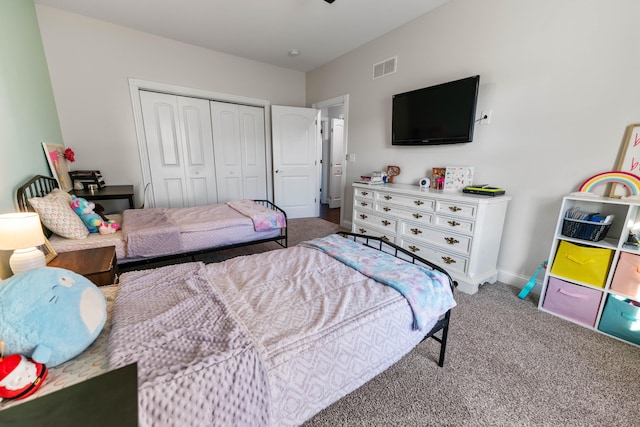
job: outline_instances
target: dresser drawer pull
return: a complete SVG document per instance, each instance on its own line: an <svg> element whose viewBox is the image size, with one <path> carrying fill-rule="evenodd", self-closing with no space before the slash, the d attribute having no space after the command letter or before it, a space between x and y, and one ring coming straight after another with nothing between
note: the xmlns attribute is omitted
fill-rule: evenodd
<svg viewBox="0 0 640 427"><path fill-rule="evenodd" d="M443 262L446 262L444 263L449 264L455 263L457 262L453 259L449 257L442 257Z"/></svg>
<svg viewBox="0 0 640 427"><path fill-rule="evenodd" d="M444 238L444 239L447 243L451 245L459 243L459 240L456 239L451 237L446 237L448 238Z"/></svg>
<svg viewBox="0 0 640 427"><path fill-rule="evenodd" d="M412 252L417 252L421 250L417 247L413 245L412 245L408 247Z"/></svg>
<svg viewBox="0 0 640 427"><path fill-rule="evenodd" d="M369 217L365 214L360 214L360 216L359 214L360 218L364 220L365 219Z"/></svg>
<svg viewBox="0 0 640 427"><path fill-rule="evenodd" d="M367 232L367 230L363 228L360 228L359 231L362 235L363 234Z"/></svg>
<svg viewBox="0 0 640 427"><path fill-rule="evenodd" d="M413 228L409 230L415 235L423 233L422 232L421 230L416 228Z"/></svg>
<svg viewBox="0 0 640 427"><path fill-rule="evenodd" d="M424 204L424 202L420 200L415 200L414 203L419 206Z"/></svg>
<svg viewBox="0 0 640 427"><path fill-rule="evenodd" d="M459 211L463 209L456 206L449 206L449 209L453 212L457 212Z"/></svg>
<svg viewBox="0 0 640 427"><path fill-rule="evenodd" d="M386 220L382 220L381 223L386 226L390 225L392 223Z"/></svg>
<svg viewBox="0 0 640 427"><path fill-rule="evenodd" d="M452 220L447 222L449 223L448 224L453 227L455 227L461 225L460 223Z"/></svg>
<svg viewBox="0 0 640 427"><path fill-rule="evenodd" d="M369 193L366 191L361 191L361 193L363 196L367 196Z"/></svg>
<svg viewBox="0 0 640 427"><path fill-rule="evenodd" d="M393 199L391 198L393 197L389 195L385 195L384 198L384 199L389 200Z"/></svg>
<svg viewBox="0 0 640 427"><path fill-rule="evenodd" d="M418 219L423 217L421 216L423 215L416 213L415 213L413 214L414 218Z"/></svg>
<svg viewBox="0 0 640 427"><path fill-rule="evenodd" d="M362 207L367 206L368 206L368 203L366 202L361 202L361 206L364 206Z"/></svg>
<svg viewBox="0 0 640 427"><path fill-rule="evenodd" d="M383 206L383 210L386 212L388 212L392 209L390 208L385 206L384 208Z"/></svg>

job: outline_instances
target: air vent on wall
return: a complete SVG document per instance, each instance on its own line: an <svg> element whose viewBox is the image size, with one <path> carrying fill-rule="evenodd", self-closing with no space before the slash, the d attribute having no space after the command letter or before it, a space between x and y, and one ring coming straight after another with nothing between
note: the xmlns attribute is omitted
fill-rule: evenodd
<svg viewBox="0 0 640 427"><path fill-rule="evenodd" d="M393 57L380 62L373 65L373 80L396 72L397 64L397 56Z"/></svg>

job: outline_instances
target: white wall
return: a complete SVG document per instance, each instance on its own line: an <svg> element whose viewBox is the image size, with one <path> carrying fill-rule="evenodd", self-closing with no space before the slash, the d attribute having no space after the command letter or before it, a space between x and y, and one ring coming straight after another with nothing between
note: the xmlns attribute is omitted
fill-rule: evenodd
<svg viewBox="0 0 640 427"><path fill-rule="evenodd" d="M504 187L513 199L510 203L499 261L500 280L521 285L548 256L562 196L577 189L581 182L594 174L614 168L626 125L640 122L640 64L638 26L640 2L633 0L482 0L451 0L438 9L322 67L307 74L307 105L341 95L350 95L348 152L356 154L357 162L348 164L347 183L364 173L380 169L391 163L401 166L402 172L396 182L415 183L433 167L452 165L475 165L475 181ZM493 110L491 125L476 127L474 141L469 144L423 147L392 147L390 143L391 96L396 93L473 75L481 74L478 110ZM373 81L371 77L373 64L398 54L398 73ZM346 219L351 219L353 189L347 184L344 207Z"/></svg>
<svg viewBox="0 0 640 427"><path fill-rule="evenodd" d="M140 163L129 90L128 78L138 79L232 95L266 100L278 105L305 106L305 74L300 72L281 68L201 48L40 5L35 5L65 145L74 149L77 161L73 165L73 169L100 169L108 184L134 184L138 201L142 194Z"/></svg>

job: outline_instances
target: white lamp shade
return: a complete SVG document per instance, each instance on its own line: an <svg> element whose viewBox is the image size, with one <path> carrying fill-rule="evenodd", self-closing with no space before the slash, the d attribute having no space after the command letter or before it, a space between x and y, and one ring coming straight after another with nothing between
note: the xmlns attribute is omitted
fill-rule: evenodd
<svg viewBox="0 0 640 427"><path fill-rule="evenodd" d="M0 214L0 249L4 250L23 249L34 247L44 244L45 240L38 214L31 212L15 213Z"/></svg>

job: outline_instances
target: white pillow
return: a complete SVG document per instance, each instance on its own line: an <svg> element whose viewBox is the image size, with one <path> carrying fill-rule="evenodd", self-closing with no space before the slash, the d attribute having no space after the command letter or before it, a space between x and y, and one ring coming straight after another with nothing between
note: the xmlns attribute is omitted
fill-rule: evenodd
<svg viewBox="0 0 640 427"><path fill-rule="evenodd" d="M87 237L89 232L79 216L73 211L69 204L71 196L61 190L54 191L44 197L35 197L28 200L30 204L39 215L42 222L46 227L54 233L66 238L73 239L83 239Z"/></svg>

